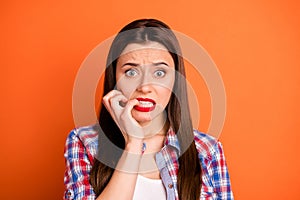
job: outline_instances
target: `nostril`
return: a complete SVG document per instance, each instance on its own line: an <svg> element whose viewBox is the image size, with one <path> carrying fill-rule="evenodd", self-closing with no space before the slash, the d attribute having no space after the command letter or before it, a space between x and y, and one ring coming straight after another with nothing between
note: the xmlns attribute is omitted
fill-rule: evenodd
<svg viewBox="0 0 300 200"><path fill-rule="evenodd" d="M137 89L137 90L142 92L145 93L151 92L152 89L150 85L148 84L142 84L144 85L140 85Z"/></svg>

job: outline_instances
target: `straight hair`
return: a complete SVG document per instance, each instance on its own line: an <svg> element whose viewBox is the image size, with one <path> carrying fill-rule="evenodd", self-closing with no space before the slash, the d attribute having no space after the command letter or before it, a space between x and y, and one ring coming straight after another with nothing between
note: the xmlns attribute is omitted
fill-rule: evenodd
<svg viewBox="0 0 300 200"><path fill-rule="evenodd" d="M196 147L194 141L194 137L192 124L188 102L187 91L185 76L185 69L180 46L178 41L175 35L168 25L156 19L141 19L132 22L125 26L117 35L112 43L107 59L104 82L104 89L103 96L115 88L116 82L116 67L117 59L128 44L135 43L142 44L146 42L157 42L165 46L170 53L174 61L176 72L172 95L166 109L167 114L170 125L177 135L182 155L178 158L179 166L177 177L178 182L177 185L179 199L184 200L195 200L200 198L200 194L202 182L201 175L201 168ZM114 145L123 150L125 147L125 141L121 132L109 113L103 105L100 110L99 123L100 127L96 128L99 134L99 142L98 155L103 159L112 161L109 165L102 163L96 158L91 169L90 182L95 192L96 196L99 196L109 182L115 167L123 151L116 152L112 146Z"/></svg>

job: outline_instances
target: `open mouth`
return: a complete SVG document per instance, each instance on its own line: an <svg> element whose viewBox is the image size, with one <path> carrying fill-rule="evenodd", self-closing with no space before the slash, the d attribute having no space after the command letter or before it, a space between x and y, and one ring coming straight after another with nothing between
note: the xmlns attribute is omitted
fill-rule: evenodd
<svg viewBox="0 0 300 200"><path fill-rule="evenodd" d="M138 102L139 100L139 105L134 106L134 109L138 111L145 112L149 112L153 110L154 110L156 104L154 100L147 98L137 98Z"/></svg>

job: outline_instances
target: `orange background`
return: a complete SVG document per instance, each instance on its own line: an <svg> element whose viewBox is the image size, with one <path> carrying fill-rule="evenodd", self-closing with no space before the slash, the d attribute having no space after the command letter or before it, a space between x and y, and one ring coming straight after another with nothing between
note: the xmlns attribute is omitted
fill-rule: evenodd
<svg viewBox="0 0 300 200"><path fill-rule="evenodd" d="M261 199L299 199L300 171L299 149L300 131L299 121L300 109L298 104L300 100L300 21L299 3L295 1L276 1L266 0L242 1L235 0L221 1L186 1L178 0L158 1L90 1L12 1L1 1L0 16L1 71L0 75L1 101L0 107L1 139L0 151L1 159L0 199L61 199L63 192L63 179L64 167L63 150L66 137L74 125L72 117L72 89L76 74L82 61L95 46L116 32L127 23L138 18L157 18L163 20L174 29L184 33L193 38L207 50L218 66L226 87L227 101L227 115L225 125L220 139L223 143L231 177L235 198L244 200ZM208 117L202 112L204 122L199 128L205 131Z"/></svg>

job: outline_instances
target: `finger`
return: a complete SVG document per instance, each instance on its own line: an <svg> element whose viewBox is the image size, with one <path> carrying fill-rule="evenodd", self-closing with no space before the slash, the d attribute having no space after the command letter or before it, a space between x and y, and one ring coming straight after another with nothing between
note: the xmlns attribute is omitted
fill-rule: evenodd
<svg viewBox="0 0 300 200"><path fill-rule="evenodd" d="M125 103L126 105L127 99L124 95L120 94L115 96L110 99L110 103L111 109L115 116L120 116L121 112L123 112L124 108Z"/></svg>
<svg viewBox="0 0 300 200"><path fill-rule="evenodd" d="M113 110L111 104L111 99L115 97L116 95L120 95L121 93L120 91L112 90L103 97L103 102L102 102L105 107L110 114L112 118L119 127L120 129L120 126L117 119L116 118L115 112Z"/></svg>
<svg viewBox="0 0 300 200"><path fill-rule="evenodd" d="M132 114L132 110L134 107L135 106L139 104L139 101L135 99L131 99L133 100L128 101L125 107L124 106L124 111L122 115L121 116L121 120L125 120L128 119L130 120L133 126L133 127L130 128L130 130L128 130L127 134L132 137L139 138L143 138L144 136L142 129L139 123L133 118Z"/></svg>
<svg viewBox="0 0 300 200"><path fill-rule="evenodd" d="M126 143L128 139L128 137L127 135L120 124L119 118L120 120L121 111L124 110L124 106L126 105L127 99L120 91L116 90L113 90L109 92L103 97L103 101L102 101L107 110L110 114L114 121L121 131L122 134L125 140Z"/></svg>
<svg viewBox="0 0 300 200"><path fill-rule="evenodd" d="M123 94L119 91L117 90L113 90L109 92L103 97L103 102L107 104L108 102L109 104L109 100L116 95Z"/></svg>
<svg viewBox="0 0 300 200"><path fill-rule="evenodd" d="M129 100L124 108L124 112L131 116L131 112L134 107L135 106L139 104L139 101L136 99L131 99L133 100Z"/></svg>
<svg viewBox="0 0 300 200"><path fill-rule="evenodd" d="M116 95L122 94L121 92L116 90L112 90L103 97L103 101L102 102L106 108L109 112L110 114L111 112L111 106L110 99L114 97Z"/></svg>

